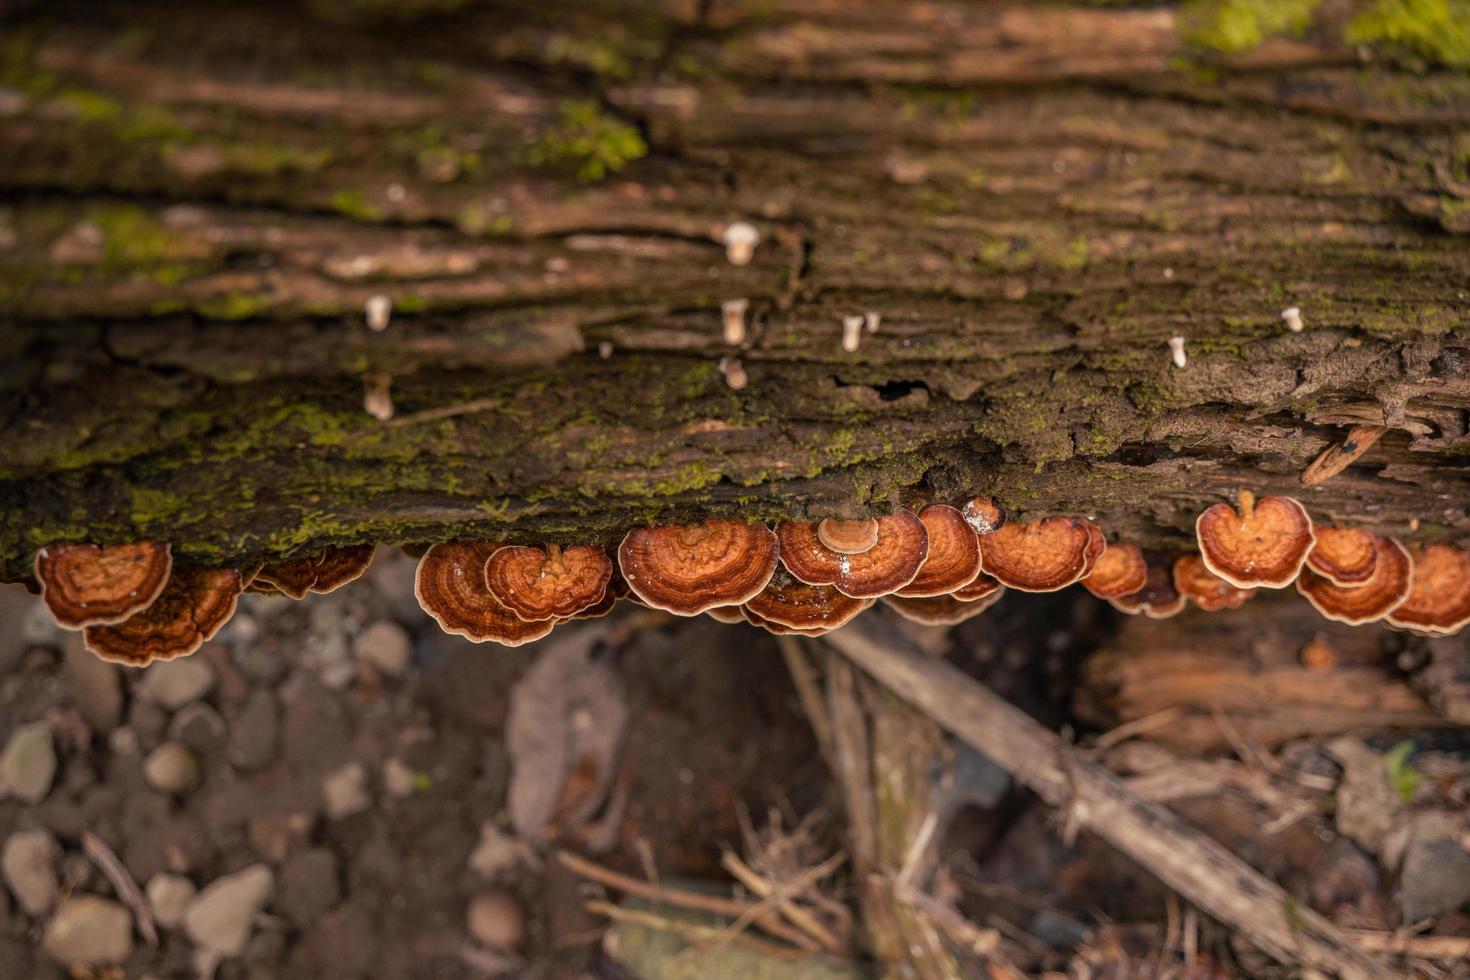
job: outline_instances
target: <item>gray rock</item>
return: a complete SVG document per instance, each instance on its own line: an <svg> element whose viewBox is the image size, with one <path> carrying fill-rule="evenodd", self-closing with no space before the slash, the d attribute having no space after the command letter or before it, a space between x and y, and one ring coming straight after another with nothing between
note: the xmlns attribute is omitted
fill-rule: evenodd
<svg viewBox="0 0 1470 980"><path fill-rule="evenodd" d="M358 635L353 646L353 653L358 660L366 662L382 674L392 677L401 677L411 661L411 643L407 632L395 622L383 620L371 624Z"/></svg>
<svg viewBox="0 0 1470 980"><path fill-rule="evenodd" d="M1470 857L1458 842L1455 821L1440 814L1429 813L1419 816L1404 854L1400 880L1400 897L1405 923L1412 923L1450 913L1470 899Z"/></svg>
<svg viewBox="0 0 1470 980"><path fill-rule="evenodd" d="M56 771L57 763L51 730L45 723L38 722L21 726L14 731L0 756L0 797L7 793L27 803L35 804L44 799L51 787Z"/></svg>
<svg viewBox="0 0 1470 980"><path fill-rule="evenodd" d="M61 854L60 846L49 832L42 830L13 832L7 839L0 855L0 866L7 884L23 909L32 916L38 916L50 908L55 901L59 888L56 866Z"/></svg>
<svg viewBox="0 0 1470 980"><path fill-rule="evenodd" d="M367 773L360 762L351 762L327 775L322 781L322 794L325 813L330 820L342 819L366 810L372 803L367 788Z"/></svg>
<svg viewBox="0 0 1470 980"><path fill-rule="evenodd" d="M183 707L171 719L168 729L169 736L190 749L202 753L211 752L221 747L229 734L224 720L214 708L205 702L194 702Z"/></svg>
<svg viewBox="0 0 1470 980"><path fill-rule="evenodd" d="M310 833L313 821L312 815L304 812L270 812L251 817L247 825L247 834L252 849L261 859L278 865L289 853L304 845Z"/></svg>
<svg viewBox="0 0 1470 980"><path fill-rule="evenodd" d="M282 868L277 905L286 916L303 928L310 926L341 899L338 860L332 852L321 848L315 848L295 854Z"/></svg>
<svg viewBox="0 0 1470 980"><path fill-rule="evenodd" d="M382 767L383 788L386 794L396 798L403 798L412 795L416 788L417 777L415 772L397 756L387 758Z"/></svg>
<svg viewBox="0 0 1470 980"><path fill-rule="evenodd" d="M35 647L60 648L67 632L58 625L49 610L36 596L27 609L21 624L21 637L25 647Z"/></svg>
<svg viewBox="0 0 1470 980"><path fill-rule="evenodd" d="M193 754L181 744L170 741L162 744L150 753L144 762L143 773L146 781L157 790L175 795L184 793L197 783L200 773L199 765Z"/></svg>
<svg viewBox="0 0 1470 980"><path fill-rule="evenodd" d="M72 702L86 721L95 731L106 734L116 728L122 720L123 697L118 668L84 648L81 632L69 632L63 643L64 673Z"/></svg>
<svg viewBox="0 0 1470 980"><path fill-rule="evenodd" d="M146 668L143 679L144 687L157 703L169 710L176 710L184 705L202 698L212 690L215 683L215 672L211 664L203 657L191 656L168 661L155 662Z"/></svg>
<svg viewBox="0 0 1470 980"><path fill-rule="evenodd" d="M120 963L128 959L133 949L131 913L119 903L91 895L78 895L62 903L44 930L42 946L52 958L71 968Z"/></svg>
<svg viewBox="0 0 1470 980"><path fill-rule="evenodd" d="M191 880L181 875L166 873L157 873L148 880L145 891L153 916L158 925L167 928L174 928L180 923L189 904L198 892Z"/></svg>
<svg viewBox="0 0 1470 980"><path fill-rule="evenodd" d="M508 877L522 867L535 868L540 864L536 854L527 844L518 838L502 831L492 822L482 824L479 841L468 859L468 865L471 870L485 879L493 881L504 877Z"/></svg>
<svg viewBox="0 0 1470 980"><path fill-rule="evenodd" d="M231 764L242 771L257 771L267 766L275 756L277 744L279 720L275 699L269 690L262 688L252 692L238 716L234 719L227 749L227 756Z"/></svg>
<svg viewBox="0 0 1470 980"><path fill-rule="evenodd" d="M517 900L507 889L493 889L476 895L471 901L467 913L467 930L473 938L495 949L508 951L519 947L525 938L525 916Z"/></svg>
<svg viewBox="0 0 1470 980"><path fill-rule="evenodd" d="M274 875L266 865L256 864L216 880L196 895L186 909L182 920L185 932L196 945L224 957L238 956L243 952L249 940L255 916L270 901L274 888Z"/></svg>

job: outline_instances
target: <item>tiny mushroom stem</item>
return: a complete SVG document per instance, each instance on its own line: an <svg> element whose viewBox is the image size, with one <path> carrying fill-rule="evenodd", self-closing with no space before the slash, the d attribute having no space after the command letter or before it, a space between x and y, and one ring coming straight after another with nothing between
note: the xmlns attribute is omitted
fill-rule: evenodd
<svg viewBox="0 0 1470 980"><path fill-rule="evenodd" d="M742 390L748 382L748 376L739 358L724 358L720 361L719 368L730 388L734 390Z"/></svg>
<svg viewBox="0 0 1470 980"><path fill-rule="evenodd" d="M843 323L842 348L847 352L855 352L859 347L862 332L864 327L865 317L861 316L844 316Z"/></svg>
<svg viewBox="0 0 1470 980"><path fill-rule="evenodd" d="M867 332L872 333L877 331L881 322L881 314L877 311L867 311L864 316L865 321L865 325Z"/></svg>
<svg viewBox="0 0 1470 980"><path fill-rule="evenodd" d="M387 329L392 311L392 302L390 298L381 294L376 294L369 297L365 302L364 309L367 325L375 332L381 332Z"/></svg>
<svg viewBox="0 0 1470 980"><path fill-rule="evenodd" d="M1184 368L1187 362L1187 356L1185 352L1185 337L1181 335L1172 336L1168 341L1168 345L1171 352L1172 360L1176 368Z"/></svg>
<svg viewBox="0 0 1470 980"><path fill-rule="evenodd" d="M601 341L598 346L598 353L600 358L605 359L610 359L614 351L614 345L609 341Z"/></svg>
<svg viewBox="0 0 1470 980"><path fill-rule="evenodd" d="M395 411L390 392L391 376L387 374L375 373L364 375L364 410L378 420L385 421L393 418Z"/></svg>
<svg viewBox="0 0 1470 980"><path fill-rule="evenodd" d="M739 345L745 340L746 332L745 317L749 304L747 299L742 298L723 301L722 305L723 325L723 338L726 344Z"/></svg>
<svg viewBox="0 0 1470 980"><path fill-rule="evenodd" d="M726 248L727 259L733 266L746 266L752 259L754 251L760 240L760 233L755 226L745 221L738 221L728 225L723 234L723 242Z"/></svg>
<svg viewBox="0 0 1470 980"><path fill-rule="evenodd" d="M1303 332L1304 326L1300 308L1293 306L1282 311L1281 317L1291 331L1295 333Z"/></svg>

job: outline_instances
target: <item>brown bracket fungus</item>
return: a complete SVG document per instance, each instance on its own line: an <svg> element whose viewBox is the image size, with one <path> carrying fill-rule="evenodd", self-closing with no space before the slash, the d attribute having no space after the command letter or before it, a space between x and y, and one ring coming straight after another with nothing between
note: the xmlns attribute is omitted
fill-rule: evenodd
<svg viewBox="0 0 1470 980"><path fill-rule="evenodd" d="M492 554L485 565L486 582L491 593L517 616L529 622L568 618L603 601L612 576L613 564L602 547L582 545L566 546L549 545L544 548L519 546L502 547Z"/></svg>
<svg viewBox="0 0 1470 980"><path fill-rule="evenodd" d="M1172 568L1172 579L1176 590L1202 610L1213 611L1238 608L1255 595L1256 590L1239 588L1210 571L1198 554L1187 554L1176 559Z"/></svg>
<svg viewBox="0 0 1470 980"><path fill-rule="evenodd" d="M927 536L927 554L916 577L907 585L895 591L897 595L914 598L947 595L971 583L982 572L978 537L958 509L944 504L933 504L922 509L917 515L924 525Z"/></svg>
<svg viewBox="0 0 1470 980"><path fill-rule="evenodd" d="M972 582L952 592L950 597L962 602L974 602L985 598L1004 589L1000 582L982 571Z"/></svg>
<svg viewBox="0 0 1470 980"><path fill-rule="evenodd" d="M824 628L800 629L769 621L752 612L746 606L740 606L740 610L744 621L750 625L758 627L774 635L798 635L812 637L819 637L831 631Z"/></svg>
<svg viewBox="0 0 1470 980"><path fill-rule="evenodd" d="M1081 583L1090 593L1099 598L1108 599L1135 593L1145 586L1148 570L1142 550L1137 545L1116 543L1107 547L1095 563L1091 572Z"/></svg>
<svg viewBox="0 0 1470 980"><path fill-rule="evenodd" d="M1348 588L1364 585L1373 577L1381 542L1372 533L1361 529L1317 525L1314 529L1315 542L1307 557L1307 568L1339 587Z"/></svg>
<svg viewBox="0 0 1470 980"><path fill-rule="evenodd" d="M1316 572L1310 565L1303 570L1297 581L1297 589L1324 617L1353 626L1380 620L1401 606L1410 595L1414 577L1414 565L1407 550L1394 539L1370 535L1376 551L1369 579L1348 586L1336 583L1329 578Z"/></svg>
<svg viewBox="0 0 1470 980"><path fill-rule="evenodd" d="M48 546L37 553L35 560L35 577L40 586L42 598L58 624L68 629L122 622L135 613L148 607L164 590L173 569L169 543L144 541L128 544L102 547L86 544L65 544Z"/></svg>
<svg viewBox="0 0 1470 980"><path fill-rule="evenodd" d="M704 614L718 622L729 625L733 625L748 622L743 606L719 606L706 610Z"/></svg>
<svg viewBox="0 0 1470 980"><path fill-rule="evenodd" d="M267 586L295 600L303 600L307 593L327 594L355 580L364 574L371 563L374 551L373 544L347 547L329 547L319 554L264 565L251 582L253 591L266 591L256 586Z"/></svg>
<svg viewBox="0 0 1470 980"><path fill-rule="evenodd" d="M1210 571L1240 588L1285 588L1295 580L1314 543L1313 527L1305 508L1293 498L1269 495L1257 501L1249 490L1238 494L1240 513L1226 503L1213 505L1200 514L1196 522L1196 533L1202 557Z"/></svg>
<svg viewBox="0 0 1470 980"><path fill-rule="evenodd" d="M874 600L854 598L842 593L832 586L807 584L796 579L786 570L778 569L762 592L744 604L744 611L753 614L762 621L761 626L768 622L798 630L831 630L841 626L872 605Z"/></svg>
<svg viewBox="0 0 1470 980"><path fill-rule="evenodd" d="M1470 622L1470 551L1439 543L1414 548L1411 554L1413 568L1411 590L1405 601L1385 616L1386 621L1394 625L1437 635L1452 635Z"/></svg>
<svg viewBox="0 0 1470 980"><path fill-rule="evenodd" d="M243 588L241 573L231 569L178 568L174 570L165 588L148 607L119 624L86 626L83 634L86 647L105 660L141 668L156 660L168 660L192 654L217 633L233 615Z"/></svg>
<svg viewBox="0 0 1470 980"><path fill-rule="evenodd" d="M1186 598L1176 587L1173 580L1174 556L1159 552L1146 552L1145 557L1148 571L1145 587L1137 592L1107 600L1114 608L1130 615L1142 614L1153 619L1169 618L1183 611L1186 605Z"/></svg>
<svg viewBox="0 0 1470 980"><path fill-rule="evenodd" d="M693 616L715 607L742 604L757 595L769 582L777 565L778 547L776 535L764 525L718 520L700 524L637 528L627 533L618 549L618 565L633 594L649 606L684 616Z"/></svg>
<svg viewBox="0 0 1470 980"><path fill-rule="evenodd" d="M993 533L1004 527L1008 519L1007 511L988 497L976 497L967 502L960 510L967 522L977 535L982 536Z"/></svg>
<svg viewBox="0 0 1470 980"><path fill-rule="evenodd" d="M978 616L996 603L1004 595L1004 588L997 587L984 598L971 601L960 600L951 595L927 597L907 597L896 595L884 597L883 601L906 619L926 625L953 625Z"/></svg>
<svg viewBox="0 0 1470 980"><path fill-rule="evenodd" d="M1029 592L1057 591L1084 578L1101 552L1097 546L1102 537L1094 537L1095 525L1081 517L1055 516L1026 524L1008 523L997 532L979 537L984 571L1008 587Z"/></svg>
<svg viewBox="0 0 1470 980"><path fill-rule="evenodd" d="M494 642L509 646L517 646L547 636L555 625L555 621L526 622L497 600L488 588L485 575L486 562L500 547L499 543L486 541L458 541L433 545L418 563L415 578L415 594L421 607L448 633L462 636L474 642Z"/></svg>
<svg viewBox="0 0 1470 980"><path fill-rule="evenodd" d="M811 585L833 585L844 594L856 598L875 598L889 594L907 585L915 578L927 555L928 539L924 523L910 511L901 511L878 519L878 538L871 548L858 554L841 554L823 545L813 524L783 520L777 527L782 562L796 579Z"/></svg>
<svg viewBox="0 0 1470 980"><path fill-rule="evenodd" d="M818 539L823 546L840 554L860 554L869 550L878 542L879 524L876 519L850 520L824 519L818 523L816 532Z"/></svg>

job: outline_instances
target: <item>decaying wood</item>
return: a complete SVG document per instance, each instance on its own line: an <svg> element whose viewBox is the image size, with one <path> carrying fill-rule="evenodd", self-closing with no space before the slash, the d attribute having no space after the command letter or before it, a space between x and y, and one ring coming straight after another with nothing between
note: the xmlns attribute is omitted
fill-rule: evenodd
<svg viewBox="0 0 1470 980"><path fill-rule="evenodd" d="M1345 978L1389 978L1396 975L1386 965L1356 948L1350 938L1216 843L1199 833L1163 807L1140 799L1106 770L1075 755L1053 734L951 666L918 653L887 621L874 617L829 635L824 641L912 705L1004 767L1053 806L1063 808L1075 822L1114 844L1186 899L1227 924L1279 962L1330 971Z"/></svg>
<svg viewBox="0 0 1470 980"><path fill-rule="evenodd" d="M857 516L888 510L914 492L947 500L989 491L1017 511L1083 511L1140 544L1184 541L1199 510L1235 489L1301 494L1298 474L1351 424L1391 426L1370 456L1304 495L1314 517L1443 539L1470 535L1470 334L1462 130L1470 116L1470 77L1462 70L1343 37L1360 3L1325 4L1303 31L1236 52L1209 46L1191 20L1210 3L1120 5L999 3L627 2L159 4L55 0L7 18L0 94L0 575L23 575L37 547L59 540L169 539L181 560L246 565L336 543L436 541L471 534L517 541L614 541L628 526L700 516ZM721 236L738 219L762 233L750 263L730 265ZM364 411L364 377L391 378L391 420ZM746 300L744 342L724 343L722 303ZM882 325L844 351L842 319L872 313ZM719 366L734 354L747 380L735 391ZM1166 341L1187 337L1188 366L1173 367ZM1280 317L1294 305L1308 326L1293 334Z"/></svg>
<svg viewBox="0 0 1470 980"><path fill-rule="evenodd" d="M1300 478L1303 485L1312 486L1322 483L1340 473L1366 453L1388 430L1386 426L1363 425L1353 427L1342 441L1331 446L1315 459L1303 472Z"/></svg>

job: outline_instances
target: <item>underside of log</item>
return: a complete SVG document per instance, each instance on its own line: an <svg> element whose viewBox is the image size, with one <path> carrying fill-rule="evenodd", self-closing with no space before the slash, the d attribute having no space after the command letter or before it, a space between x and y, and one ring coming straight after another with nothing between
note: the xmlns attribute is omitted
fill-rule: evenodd
<svg viewBox="0 0 1470 980"><path fill-rule="evenodd" d="M1240 36L1219 3L1133 7L1001 3L465 2L85 3L60 0L8 15L0 49L0 575L23 575L36 549L54 541L170 540L182 559L241 565L332 543L432 541L464 536L612 543L627 527L705 517L855 516L985 491L1020 513L1080 512L1141 545L1183 542L1200 510L1238 489L1299 495L1314 516L1423 540L1470 537L1470 51L1456 48L1462 0L1447 0L1449 28L1395 29L1392 2L1302 4ZM1358 424L1390 427L1371 450L1331 481L1304 489L1299 473ZM729 263L722 235L737 220L754 224L762 238L749 265ZM747 299L745 342L723 342L722 302ZM873 314L879 327L844 351L842 319ZM363 308L376 295L393 302L387 330L369 330ZM369 415L364 392L387 388L392 418ZM749 381L732 389L719 366L738 357ZM1184 337L1185 366L1174 366L1168 341ZM1306 328L1292 333L1281 314L1294 306Z"/></svg>

